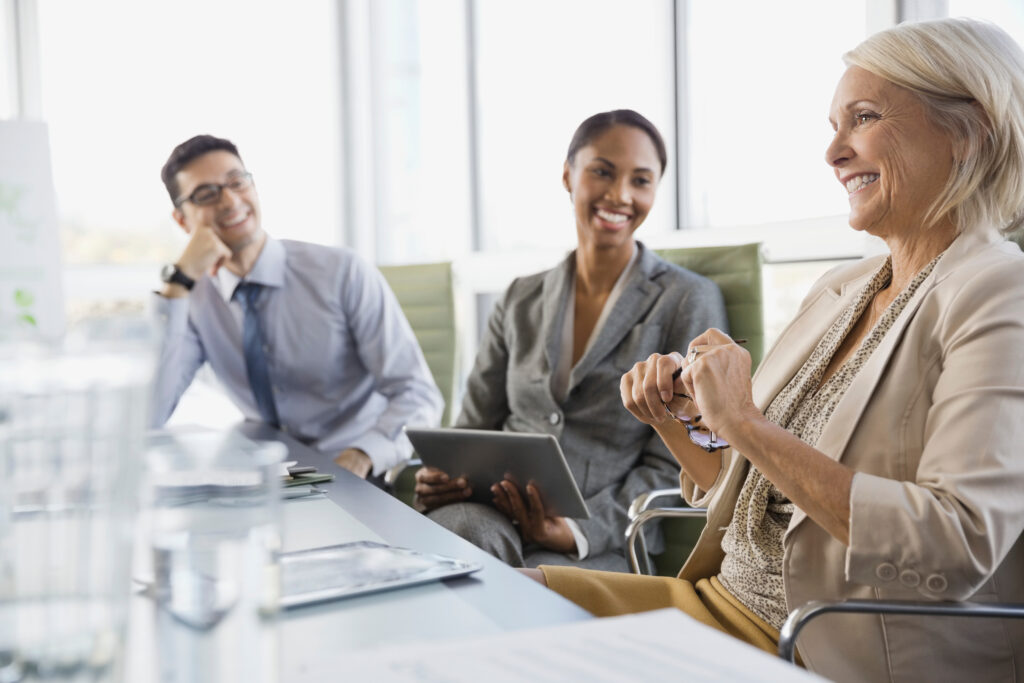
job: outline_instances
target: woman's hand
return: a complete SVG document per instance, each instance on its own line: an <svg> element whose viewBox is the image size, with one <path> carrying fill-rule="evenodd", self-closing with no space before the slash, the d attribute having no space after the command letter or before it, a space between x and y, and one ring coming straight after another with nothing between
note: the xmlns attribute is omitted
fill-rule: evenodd
<svg viewBox="0 0 1024 683"><path fill-rule="evenodd" d="M673 352L667 355L653 354L646 360L636 363L631 370L622 376L620 383L620 393L623 404L629 412L642 422L652 425L658 425L671 418L667 412L665 404L673 401L673 393L684 393L684 386L679 380L673 378L673 374L687 363L680 353Z"/></svg>
<svg viewBox="0 0 1024 683"><path fill-rule="evenodd" d="M517 526L525 543L532 542L554 551L567 554L577 552L575 539L569 525L564 517L550 516L546 515L538 490L531 482L526 488L527 498L524 500L518 487L510 480L504 480L491 487L494 505Z"/></svg>
<svg viewBox="0 0 1024 683"><path fill-rule="evenodd" d="M447 504L463 501L471 495L472 490L464 478L450 479L448 474L436 468L425 466L416 471L415 500L416 507L422 511L428 511Z"/></svg>
<svg viewBox="0 0 1024 683"><path fill-rule="evenodd" d="M690 342L687 354L677 383L682 385L682 393L692 396L704 424L728 440L731 429L745 420L759 419L761 415L753 401L751 383L751 359L749 353L720 330L712 328Z"/></svg>

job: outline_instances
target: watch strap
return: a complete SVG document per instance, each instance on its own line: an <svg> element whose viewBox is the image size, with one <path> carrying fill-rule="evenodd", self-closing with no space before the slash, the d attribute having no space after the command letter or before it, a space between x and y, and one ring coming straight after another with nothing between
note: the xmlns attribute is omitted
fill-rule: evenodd
<svg viewBox="0 0 1024 683"><path fill-rule="evenodd" d="M188 290L191 290L195 284L195 280L184 274L176 263L169 269L171 273L164 278L165 282L180 284Z"/></svg>

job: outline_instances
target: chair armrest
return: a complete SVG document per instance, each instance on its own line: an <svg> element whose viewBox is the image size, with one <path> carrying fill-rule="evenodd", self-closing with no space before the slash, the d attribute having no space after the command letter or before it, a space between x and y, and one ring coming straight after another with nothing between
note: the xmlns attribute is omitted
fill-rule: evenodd
<svg viewBox="0 0 1024 683"><path fill-rule="evenodd" d="M653 501L659 498L669 496L682 497L681 488L677 487L676 488L658 489L641 494L634 498L628 509L627 513L630 520L634 520L642 512L648 509Z"/></svg>
<svg viewBox="0 0 1024 683"><path fill-rule="evenodd" d="M796 638L804 626L816 617L830 612L848 613L906 614L934 616L1024 618L1024 604L992 603L907 601L890 600L846 600L837 602L821 601L811 601L793 610L785 621L780 632L779 649L779 656L790 662L794 662Z"/></svg>
<svg viewBox="0 0 1024 683"><path fill-rule="evenodd" d="M394 487L394 486L402 472L409 466L418 466L422 465L422 461L418 458L414 457L397 464L389 469L384 474L384 483L390 487Z"/></svg>
<svg viewBox="0 0 1024 683"><path fill-rule="evenodd" d="M697 518L706 517L708 511L704 508L685 508L676 507L672 508L660 508L646 509L638 513L628 524L625 533L631 569L634 574L641 574L636 547L636 541L639 536L642 542L641 530L644 525L653 519L668 518ZM646 573L651 573L649 565Z"/></svg>

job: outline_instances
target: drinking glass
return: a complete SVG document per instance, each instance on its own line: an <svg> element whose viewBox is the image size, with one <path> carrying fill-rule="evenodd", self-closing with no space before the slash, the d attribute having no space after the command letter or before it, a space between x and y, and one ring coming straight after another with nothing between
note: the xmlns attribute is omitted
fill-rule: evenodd
<svg viewBox="0 0 1024 683"><path fill-rule="evenodd" d="M278 610L280 597L281 497L282 463L288 450L280 443L251 441L235 433L178 430L148 435L143 491L143 512L151 566L150 592L158 605L161 681L190 682L230 680L271 681L276 679L276 632L272 618Z"/></svg>
<svg viewBox="0 0 1024 683"><path fill-rule="evenodd" d="M58 681L121 681L124 643L130 591L130 569L139 466L154 357L150 331L144 322L104 321L52 343L8 341L0 345L0 681L10 683L43 679Z"/></svg>

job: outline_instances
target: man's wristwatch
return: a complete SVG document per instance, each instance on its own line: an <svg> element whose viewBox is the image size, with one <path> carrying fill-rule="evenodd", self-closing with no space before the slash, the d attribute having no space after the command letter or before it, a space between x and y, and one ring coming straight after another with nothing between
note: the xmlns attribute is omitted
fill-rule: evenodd
<svg viewBox="0 0 1024 683"><path fill-rule="evenodd" d="M162 281L169 284L174 283L184 286L187 290L191 290L195 284L194 280L183 273L177 264L166 264L161 270L161 277Z"/></svg>

